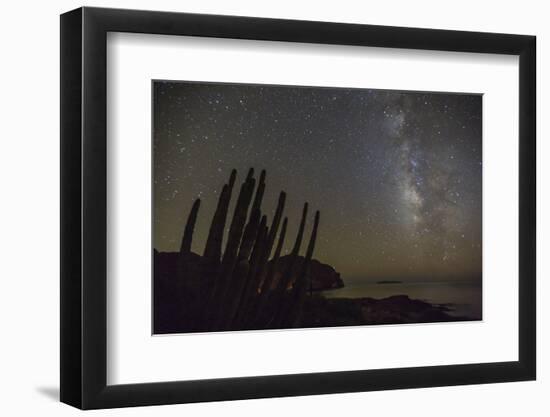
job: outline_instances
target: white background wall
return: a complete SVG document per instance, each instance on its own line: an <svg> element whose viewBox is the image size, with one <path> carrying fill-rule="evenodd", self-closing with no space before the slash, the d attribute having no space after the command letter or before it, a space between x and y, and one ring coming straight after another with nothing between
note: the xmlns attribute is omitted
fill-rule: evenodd
<svg viewBox="0 0 550 417"><path fill-rule="evenodd" d="M0 207L0 275L3 285L0 294L0 321L2 332L0 347L0 407L3 415L74 415L78 411L58 402L59 294L59 186L59 14L82 5L78 1L64 0L55 2L13 1L3 3L1 20L0 109L1 130L0 173L1 202ZM372 3L342 0L335 2L288 0L265 2L251 0L151 1L142 0L104 1L88 1L85 5L317 20L531 34L538 36L539 238L538 381L534 382L351 394L113 410L94 413L101 415L179 415L208 416L221 414L230 416L295 414L304 413L327 416L344 413L372 415L442 416L487 415L514 416L545 416L550 414L550 363L545 353L549 351L549 332L546 319L550 314L550 286L547 281L550 269L547 253L550 248L550 223L539 214L550 209L549 191L542 188L550 178L550 167L541 163L550 159L550 147L542 140L549 129L544 117L550 86L543 73L548 72L550 28L544 2L534 0L486 2L467 0L451 2L415 0L397 0Z"/></svg>

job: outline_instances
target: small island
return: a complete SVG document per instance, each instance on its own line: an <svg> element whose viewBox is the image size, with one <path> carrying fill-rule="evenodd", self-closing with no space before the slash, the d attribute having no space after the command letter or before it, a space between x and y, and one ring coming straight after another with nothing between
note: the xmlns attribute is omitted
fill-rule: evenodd
<svg viewBox="0 0 550 417"><path fill-rule="evenodd" d="M377 281L376 284L401 284L404 282L397 280L379 280L381 281Z"/></svg>

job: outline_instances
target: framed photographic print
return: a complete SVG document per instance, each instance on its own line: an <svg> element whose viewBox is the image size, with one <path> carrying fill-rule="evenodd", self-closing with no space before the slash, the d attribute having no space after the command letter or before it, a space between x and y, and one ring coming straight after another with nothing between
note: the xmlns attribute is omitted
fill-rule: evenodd
<svg viewBox="0 0 550 417"><path fill-rule="evenodd" d="M128 10L82 8L61 15L61 184L62 188L61 355L61 401L85 409L529 380L536 377L535 326L535 37L529 36Z"/></svg>

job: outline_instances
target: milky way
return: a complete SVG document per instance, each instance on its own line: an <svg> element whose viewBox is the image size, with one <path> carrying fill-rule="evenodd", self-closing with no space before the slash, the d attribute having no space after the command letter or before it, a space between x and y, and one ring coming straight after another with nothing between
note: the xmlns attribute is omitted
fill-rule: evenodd
<svg viewBox="0 0 550 417"><path fill-rule="evenodd" d="M155 81L154 87L154 246L161 251L177 250L187 214L194 199L202 199L193 250L201 253L218 195L232 168L237 168L241 180L249 167L267 170L267 186L263 207L268 216L272 215L280 189L286 191L290 235L295 233L303 202L308 201L313 209L320 210L322 219L314 258L334 266L347 280L393 278L409 280L481 279L481 187L482 183L481 96L470 94L403 92L384 90L296 87Z"/></svg>

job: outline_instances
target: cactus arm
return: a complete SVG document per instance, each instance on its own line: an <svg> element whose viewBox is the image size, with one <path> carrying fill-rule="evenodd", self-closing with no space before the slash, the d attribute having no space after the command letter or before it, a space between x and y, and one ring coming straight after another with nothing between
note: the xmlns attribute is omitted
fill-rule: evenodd
<svg viewBox="0 0 550 417"><path fill-rule="evenodd" d="M245 321L245 317L248 312L251 301L256 295L254 284L255 278L260 268L261 259L267 240L268 229L266 225L267 221L266 216L262 216L255 244L250 259L250 267L239 298L235 311L229 317L230 322L234 325L240 324Z"/></svg>
<svg viewBox="0 0 550 417"><path fill-rule="evenodd" d="M260 210L263 197L265 190L265 182L266 172L267 171L263 170L261 172L255 197L252 206L251 214L252 213L256 210Z"/></svg>
<svg viewBox="0 0 550 417"><path fill-rule="evenodd" d="M197 295L196 289L192 289L193 285L189 263L191 252L191 248L194 230L200 206L201 200L197 198L194 202L188 216L181 242L176 267L176 276L177 280L174 284L173 290L175 295L180 301L178 308L180 312L185 313L194 310L193 302Z"/></svg>
<svg viewBox="0 0 550 417"><path fill-rule="evenodd" d="M255 267L251 272L247 280L247 285L243 297L246 301L244 308L244 314L248 322L252 321L256 304L261 283L267 271L267 265L278 230L285 204L286 198L286 192L281 192L279 196L277 207L273 220L266 237L257 263Z"/></svg>
<svg viewBox="0 0 550 417"><path fill-rule="evenodd" d="M246 226L242 237L242 241L239 249L238 258L237 262L244 261L248 261L252 251L257 235L260 222L261 214L260 210L254 209Z"/></svg>
<svg viewBox="0 0 550 417"><path fill-rule="evenodd" d="M271 253L272 249L278 230L283 211L285 206L286 198L286 193L283 191L280 193L276 210L269 232L268 239L268 244L264 255L266 259L265 260L266 263Z"/></svg>
<svg viewBox="0 0 550 417"><path fill-rule="evenodd" d="M303 208L301 221L300 224L299 229L291 255L286 265L284 272L281 277L277 287L277 292L281 293L284 292L292 281L295 264L298 256L302 241L304 232L308 209L308 203L305 203Z"/></svg>
<svg viewBox="0 0 550 417"><path fill-rule="evenodd" d="M195 224L200 206L201 200L197 199L194 203L188 217L181 243L180 248L180 256L187 255L191 251L191 247Z"/></svg>
<svg viewBox="0 0 550 417"><path fill-rule="evenodd" d="M304 262L303 262L301 270L293 286L289 308L288 308L284 318L285 324L289 326L296 325L299 319L307 289L308 279L311 279L310 272L310 264L315 246L318 227L320 219L320 214L318 210L315 215L314 223L313 227Z"/></svg>
<svg viewBox="0 0 550 417"><path fill-rule="evenodd" d="M251 265L249 259L258 235L258 231L261 225L260 222L261 213L259 209L254 209L243 234L241 245L237 259L237 263L233 272L230 285L228 287L226 293L221 301L224 306L220 309L224 314L219 317L217 328L225 328L230 324L237 309L242 295L243 289L246 284ZM265 227L265 219L263 227Z"/></svg>
<svg viewBox="0 0 550 417"><path fill-rule="evenodd" d="M249 176L242 185L234 212L228 236L226 247L223 256L219 274L216 278L213 291L208 304L208 310L210 327L214 325L218 322L224 298L229 286L231 282L233 271L237 262L237 256L248 211L254 189L255 181L249 172Z"/></svg>
<svg viewBox="0 0 550 417"><path fill-rule="evenodd" d="M204 252L204 259L209 262L219 263L220 261L224 230L231 196L236 177L236 170L232 170L228 184L225 184L220 195L215 213L211 223L207 240Z"/></svg>
<svg viewBox="0 0 550 417"><path fill-rule="evenodd" d="M290 256L287 261L284 271L278 283L273 297L278 306L275 310L275 313L270 322L270 327L280 327L280 323L285 319L285 314L287 310L288 298L286 291L293 279L295 267L302 241L304 232L308 209L308 203L306 202L303 208L301 221L295 243Z"/></svg>
<svg viewBox="0 0 550 417"><path fill-rule="evenodd" d="M235 261L241 241L243 230L246 221L248 210L254 187L255 182L254 178L248 178L242 185L234 212L228 235L228 239L222 259L222 269L224 265L229 265Z"/></svg>
<svg viewBox="0 0 550 417"><path fill-rule="evenodd" d="M269 265L267 273L262 283L262 284L257 305L253 319L257 327L261 327L261 324L267 319L265 318L271 319L272 307L272 292L271 288L275 272L277 267L284 242L288 223L288 219L285 217L282 226L274 256Z"/></svg>
<svg viewBox="0 0 550 417"><path fill-rule="evenodd" d="M195 226L201 201L202 200L198 199L194 202L188 217L181 243L178 258L177 274L180 281L186 278L187 265L191 251L192 240Z"/></svg>
<svg viewBox="0 0 550 417"><path fill-rule="evenodd" d="M254 172L254 168L250 167L246 177L246 181L247 181L253 178Z"/></svg>
<svg viewBox="0 0 550 417"><path fill-rule="evenodd" d="M262 284L261 290L261 294L263 295L271 290L274 275L276 268L277 263L280 257L280 256L284 242L288 221L288 220L285 216L282 226L274 256L269 266L267 275Z"/></svg>

